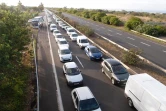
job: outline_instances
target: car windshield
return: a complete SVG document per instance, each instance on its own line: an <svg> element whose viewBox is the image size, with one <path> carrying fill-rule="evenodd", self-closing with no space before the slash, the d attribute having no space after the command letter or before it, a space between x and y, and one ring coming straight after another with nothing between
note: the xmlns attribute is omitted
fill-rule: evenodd
<svg viewBox="0 0 166 111"><path fill-rule="evenodd" d="M96 48L92 48L90 49L92 53L99 53L100 51Z"/></svg>
<svg viewBox="0 0 166 111"><path fill-rule="evenodd" d="M54 31L54 33L61 33L58 31Z"/></svg>
<svg viewBox="0 0 166 111"><path fill-rule="evenodd" d="M99 106L97 102L94 98L90 98L92 99L82 100L80 102L80 111L91 111L99 108Z"/></svg>
<svg viewBox="0 0 166 111"><path fill-rule="evenodd" d="M62 35L58 35L55 37L59 38L63 38L63 36Z"/></svg>
<svg viewBox="0 0 166 111"><path fill-rule="evenodd" d="M72 34L72 37L77 37L79 35L76 34Z"/></svg>
<svg viewBox="0 0 166 111"><path fill-rule="evenodd" d="M63 44L67 44L67 41L61 41L58 43Z"/></svg>
<svg viewBox="0 0 166 111"><path fill-rule="evenodd" d="M87 39L81 39L81 43L88 43Z"/></svg>
<svg viewBox="0 0 166 111"><path fill-rule="evenodd" d="M68 75L76 75L80 74L80 72L78 68L68 68L66 71Z"/></svg>
<svg viewBox="0 0 166 111"><path fill-rule="evenodd" d="M120 64L118 65L116 65L112 66L113 72L118 75L121 74L127 73L127 70Z"/></svg>
<svg viewBox="0 0 166 111"><path fill-rule="evenodd" d="M73 30L69 30L69 32L76 32Z"/></svg>
<svg viewBox="0 0 166 111"><path fill-rule="evenodd" d="M56 26L51 26L51 28L56 28Z"/></svg>
<svg viewBox="0 0 166 111"><path fill-rule="evenodd" d="M65 50L61 50L61 53L62 55L69 54L71 53L69 49L63 49Z"/></svg>

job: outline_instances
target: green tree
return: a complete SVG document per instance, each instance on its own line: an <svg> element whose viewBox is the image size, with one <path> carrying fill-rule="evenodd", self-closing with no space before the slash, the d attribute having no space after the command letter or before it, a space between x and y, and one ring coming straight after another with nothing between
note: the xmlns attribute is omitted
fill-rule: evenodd
<svg viewBox="0 0 166 111"><path fill-rule="evenodd" d="M121 23L120 22L119 18L115 17L111 17L109 20L110 24L113 25L117 26Z"/></svg>
<svg viewBox="0 0 166 111"><path fill-rule="evenodd" d="M44 10L44 6L42 2L38 7L40 11Z"/></svg>
<svg viewBox="0 0 166 111"><path fill-rule="evenodd" d="M141 25L145 23L139 18L137 17L132 17L125 23L125 27L129 29L129 30L132 29L136 28L138 25Z"/></svg>
<svg viewBox="0 0 166 111"><path fill-rule="evenodd" d="M23 5L22 5L21 1L19 1L17 7L19 10L24 11L25 10L25 6Z"/></svg>
<svg viewBox="0 0 166 111"><path fill-rule="evenodd" d="M83 11L82 13L82 17L86 18L90 18L89 13L88 11Z"/></svg>
<svg viewBox="0 0 166 111"><path fill-rule="evenodd" d="M95 20L101 22L101 18L105 16L106 16L106 14L102 12L97 12L99 13L95 14Z"/></svg>

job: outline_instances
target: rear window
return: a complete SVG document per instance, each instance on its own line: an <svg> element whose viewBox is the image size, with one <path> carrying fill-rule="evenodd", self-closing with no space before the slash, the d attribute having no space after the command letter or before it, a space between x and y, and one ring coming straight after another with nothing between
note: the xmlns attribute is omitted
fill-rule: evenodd
<svg viewBox="0 0 166 111"><path fill-rule="evenodd" d="M112 66L113 72L118 75L122 74L127 73L127 70L123 67L125 66L118 64L120 65L116 65Z"/></svg>
<svg viewBox="0 0 166 111"><path fill-rule="evenodd" d="M63 38L63 36L62 35L58 35L55 37L59 38Z"/></svg>
<svg viewBox="0 0 166 111"><path fill-rule="evenodd" d="M51 26L51 28L56 28L56 26Z"/></svg>
<svg viewBox="0 0 166 111"><path fill-rule="evenodd" d="M86 39L81 39L81 43L88 43L88 40Z"/></svg>
<svg viewBox="0 0 166 111"><path fill-rule="evenodd" d="M75 68L68 68L66 71L68 75L76 75L80 74L80 72L78 68L77 67Z"/></svg>
<svg viewBox="0 0 166 111"><path fill-rule="evenodd" d="M60 44L67 44L67 41L59 41Z"/></svg>
<svg viewBox="0 0 166 111"><path fill-rule="evenodd" d="M77 37L79 35L77 34L72 34L72 37Z"/></svg>
<svg viewBox="0 0 166 111"><path fill-rule="evenodd" d="M74 29L70 29L69 32L75 32L75 30Z"/></svg>

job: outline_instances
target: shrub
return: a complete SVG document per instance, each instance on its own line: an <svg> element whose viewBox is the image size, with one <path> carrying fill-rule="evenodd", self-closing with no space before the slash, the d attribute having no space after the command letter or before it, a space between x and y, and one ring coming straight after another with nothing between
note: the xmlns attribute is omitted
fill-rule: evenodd
<svg viewBox="0 0 166 111"><path fill-rule="evenodd" d="M105 16L106 16L106 14L102 12L97 12L99 13L95 14L95 20L101 22L101 18Z"/></svg>
<svg viewBox="0 0 166 111"><path fill-rule="evenodd" d="M135 28L139 25L141 25L145 23L139 18L135 17L131 17L125 24L125 27L130 30L130 29L134 29Z"/></svg>
<svg viewBox="0 0 166 111"><path fill-rule="evenodd" d="M123 54L122 58L124 63L126 63L130 65L135 65L139 63L141 61L137 55L141 54L141 51L140 51L133 49L128 50L130 51L125 51Z"/></svg>
<svg viewBox="0 0 166 111"><path fill-rule="evenodd" d="M101 18L101 22L105 24L110 24L109 19L109 17L107 16L105 16Z"/></svg>
<svg viewBox="0 0 166 111"><path fill-rule="evenodd" d="M83 13L82 11L82 17L86 18L90 18L89 13L88 11L84 11Z"/></svg>
<svg viewBox="0 0 166 111"><path fill-rule="evenodd" d="M95 16L97 15L93 14L90 18L95 21Z"/></svg>
<svg viewBox="0 0 166 111"><path fill-rule="evenodd" d="M120 22L119 18L115 17L111 17L109 21L111 25L113 25L117 26L121 23Z"/></svg>
<svg viewBox="0 0 166 111"><path fill-rule="evenodd" d="M87 36L93 36L94 32L92 29L87 26L79 25L78 24L76 28Z"/></svg>

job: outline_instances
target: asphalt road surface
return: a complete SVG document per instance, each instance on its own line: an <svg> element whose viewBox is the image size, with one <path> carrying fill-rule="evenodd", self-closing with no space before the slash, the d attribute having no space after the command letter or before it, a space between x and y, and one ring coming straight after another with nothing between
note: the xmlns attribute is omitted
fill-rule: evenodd
<svg viewBox="0 0 166 111"><path fill-rule="evenodd" d="M65 77L62 70L63 63L60 62L57 50L58 50L58 47L53 35L50 31L48 35L48 33L45 25L44 28L39 31L37 45L38 49L37 53L38 57L39 78L40 96L40 111L58 111L57 98L57 91L55 76L53 72L52 62L51 58L49 42L48 38L50 38L52 47L53 55L54 60L55 64L56 73L58 78L61 94L64 110L65 111L75 111L73 103L71 97L71 90L74 89L67 86ZM88 57L85 54L83 50L81 50L75 42L71 42L70 38L67 35L65 31L58 27L58 28L65 37L69 43L73 56L73 61L77 64L81 71L84 79L84 85L89 87L96 98L100 104L102 111L135 111L135 109L131 109L128 105L127 101L124 95L124 87L116 86L112 85L110 79L107 78L101 71L101 61L90 61ZM82 65L77 61L79 60L82 64ZM44 15L44 13L41 14Z"/></svg>
<svg viewBox="0 0 166 111"><path fill-rule="evenodd" d="M143 57L164 68L166 69L166 46L158 44L158 43L153 42L149 40L144 40L146 39L137 36L133 34L128 33L114 28L104 25L105 24L95 22L90 20L84 19L80 17L65 13L62 14L66 17L67 17L72 20L79 23L80 24L85 25L90 27L97 33L107 38L124 47L128 49L133 48L140 49L144 52L140 55Z"/></svg>

